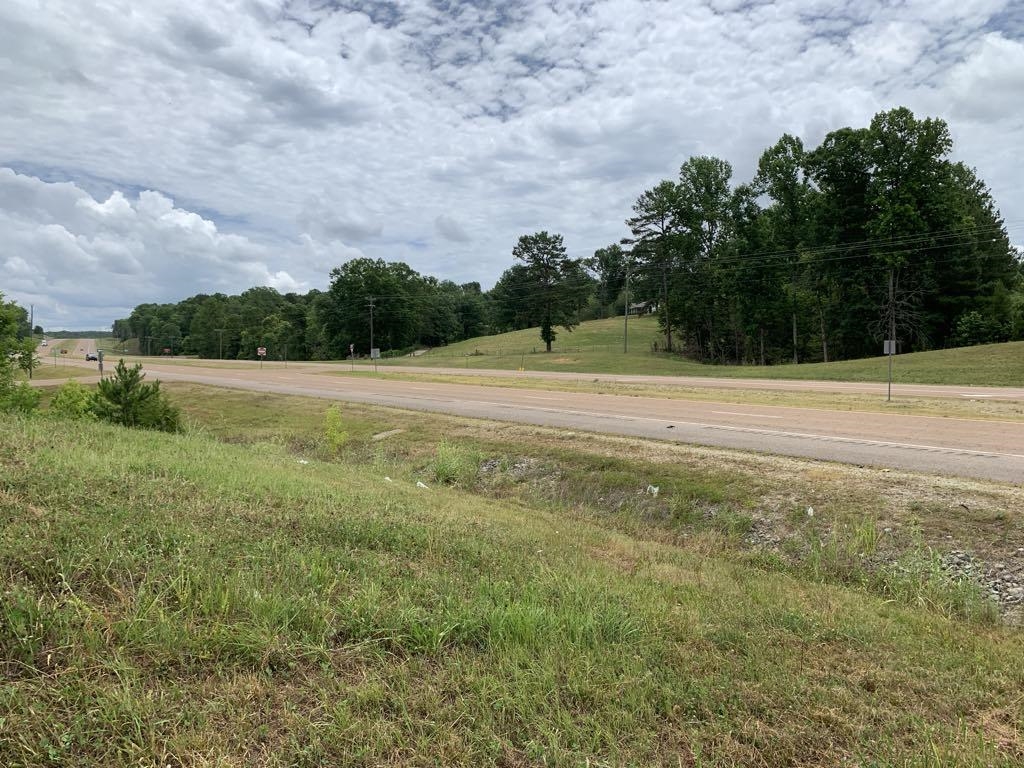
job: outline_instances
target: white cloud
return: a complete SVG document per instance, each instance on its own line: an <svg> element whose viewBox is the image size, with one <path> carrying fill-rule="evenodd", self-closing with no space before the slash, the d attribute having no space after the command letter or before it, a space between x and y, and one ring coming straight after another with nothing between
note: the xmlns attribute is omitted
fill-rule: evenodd
<svg viewBox="0 0 1024 768"><path fill-rule="evenodd" d="M355 255L405 260L418 270L461 281L492 282L509 263L516 237L539 228L562 232L574 256L620 239L631 203L645 187L674 174L690 154L713 153L731 161L740 180L752 174L760 151L786 131L812 145L835 127L866 124L875 112L901 104L949 120L960 158L977 167L1013 227L1024 219L1018 148L1024 141L1020 0L912 0L897 4L826 0L667 2L643 0L525 0L519 3L317 2L313 0L99 4L54 0L43 14L34 0L0 2L0 164L21 171L16 191L8 175L0 185L0 290L63 309L70 324L106 324L132 303L259 283L290 289L326 285L328 269Z"/></svg>
<svg viewBox="0 0 1024 768"><path fill-rule="evenodd" d="M0 250L4 273L2 289L8 297L36 304L36 317L44 326L65 321L78 327L101 328L110 325L112 311L146 302L173 301L198 292L239 292L254 285L269 285L283 292L308 290L324 270L362 254L340 242L322 244L305 234L292 243L264 244L242 235L221 232L215 223L196 213L177 207L171 199L156 191L143 191L132 199L116 191L105 200L98 200L71 183L49 183L0 167L0 229L6 236Z"/></svg>

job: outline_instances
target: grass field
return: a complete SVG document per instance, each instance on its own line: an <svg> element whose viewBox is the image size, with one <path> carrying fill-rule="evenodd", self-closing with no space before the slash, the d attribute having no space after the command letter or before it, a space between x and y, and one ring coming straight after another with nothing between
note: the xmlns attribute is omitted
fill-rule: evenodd
<svg viewBox="0 0 1024 768"><path fill-rule="evenodd" d="M626 382L589 380L585 375L571 380L544 378L527 373L511 376L500 373L489 375L478 373L443 372L425 368L420 371L357 368L354 372L340 365L336 370L320 371L331 375L405 381L567 392L581 392L622 396L663 398L695 401L882 413L1012 421L1024 421L1024 403L1019 401L982 398L910 396L899 394L890 401L886 400L884 386L875 394L853 394L837 392L790 391L781 390L649 383L638 384Z"/></svg>
<svg viewBox="0 0 1024 768"><path fill-rule="evenodd" d="M1019 488L868 473L825 465L657 445L376 409L343 407L344 436L324 442L324 402L175 385L168 388L202 427L185 436L167 436L98 425L9 418L0 423L0 661L0 765L581 765L1019 765L1024 756L1023 634L996 624L976 593L906 562L875 585L846 578L825 562L840 516L875 510L877 522L929 531L942 519L948 535L1019 541ZM765 552L743 552L732 544L751 530L745 515L772 506L820 547L799 568ZM852 561L887 537L860 527ZM637 497L637 483L660 481L661 495ZM883 503L886 486L896 484L901 505ZM969 508L961 522L951 513L959 501ZM616 508L607 497L632 488Z"/></svg>
<svg viewBox="0 0 1024 768"><path fill-rule="evenodd" d="M561 330L552 354L544 353L537 328L470 340L433 350L418 357L405 357L381 361L381 365L457 366L511 370L547 370L749 378L811 379L858 381L886 381L888 376L887 359L883 357L827 363L767 366L722 366L706 365L664 354L651 352L652 341L660 340L655 317L630 320L630 353L623 354L622 318L585 322L570 334ZM1006 386L1024 386L1024 341L957 349L905 354L895 357L894 381L910 383Z"/></svg>

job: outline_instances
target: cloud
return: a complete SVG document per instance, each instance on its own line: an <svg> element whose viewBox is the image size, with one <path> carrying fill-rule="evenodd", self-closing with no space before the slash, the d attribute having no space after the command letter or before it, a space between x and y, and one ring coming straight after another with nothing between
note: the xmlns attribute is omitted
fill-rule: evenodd
<svg viewBox="0 0 1024 768"><path fill-rule="evenodd" d="M1020 0L913 0L889 4L826 0L709 0L705 3L668 3L651 0L525 0L515 3L237 0L223 4L196 0L131 6L58 2L59 12L41 13L31 0L11 0L0 4L0 163L21 173L17 192L0 190L2 289L92 322L114 320L116 307L244 284L326 287L329 269L356 255L405 261L420 272L490 285L510 263L512 245L524 232L561 231L572 256L584 256L626 234L623 222L637 196L696 154L716 154L732 162L737 182L751 177L761 151L787 131L812 146L833 128L866 125L875 112L900 105L949 120L957 153L989 183L1017 242L1024 240L1020 104L1024 96ZM87 275L88 283L63 280L65 274Z"/></svg>
<svg viewBox="0 0 1024 768"><path fill-rule="evenodd" d="M107 328L124 308L147 302L175 301L198 292L238 292L255 285L268 285L283 292L307 290L331 260L357 258L362 253L339 242L322 244L306 234L291 243L271 245L240 235L221 232L214 221L176 206L173 200L156 191L143 191L132 199L117 191L100 201L72 183L50 183L0 167L0 230L6 234L0 252L4 275L2 289L7 297L36 304L36 316L43 325L66 322L78 327ZM67 317L68 307L76 307L75 317Z"/></svg>
<svg viewBox="0 0 1024 768"><path fill-rule="evenodd" d="M306 230L316 233L325 238L359 242L380 236L383 230L381 223L370 214L357 208L350 202L343 200L333 203L318 197L310 197L297 217L297 223Z"/></svg>
<svg viewBox="0 0 1024 768"><path fill-rule="evenodd" d="M437 232L445 239L455 242L469 242L472 238L467 234L456 220L449 216L441 214L437 217L434 222Z"/></svg>

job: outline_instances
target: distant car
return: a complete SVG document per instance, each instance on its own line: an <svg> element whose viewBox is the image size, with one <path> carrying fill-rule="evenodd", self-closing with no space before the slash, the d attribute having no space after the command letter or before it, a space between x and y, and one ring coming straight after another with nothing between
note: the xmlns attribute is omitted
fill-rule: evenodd
<svg viewBox="0 0 1024 768"><path fill-rule="evenodd" d="M88 361L98 361L98 357L97 355L93 353L87 352L85 355L85 360Z"/></svg>
<svg viewBox="0 0 1024 768"><path fill-rule="evenodd" d="M46 347L48 344L47 340L45 339L44 338L41 342L40 346Z"/></svg>

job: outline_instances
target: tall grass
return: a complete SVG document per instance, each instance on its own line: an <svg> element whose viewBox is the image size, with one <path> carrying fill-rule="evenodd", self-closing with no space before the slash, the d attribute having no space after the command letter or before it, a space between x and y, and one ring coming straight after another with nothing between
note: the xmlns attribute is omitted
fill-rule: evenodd
<svg viewBox="0 0 1024 768"><path fill-rule="evenodd" d="M873 597L866 593L639 540L522 500L507 504L442 487L426 494L407 479L368 483L365 466L340 462L297 464L286 446L262 442L259 449L221 444L202 434L162 435L85 422L64 428L51 421L14 418L0 423L0 764L13 766L188 765L682 765L915 764L929 752L949 765L1019 765L1023 747L1012 726L1020 721L1024 640L1016 633Z"/></svg>

